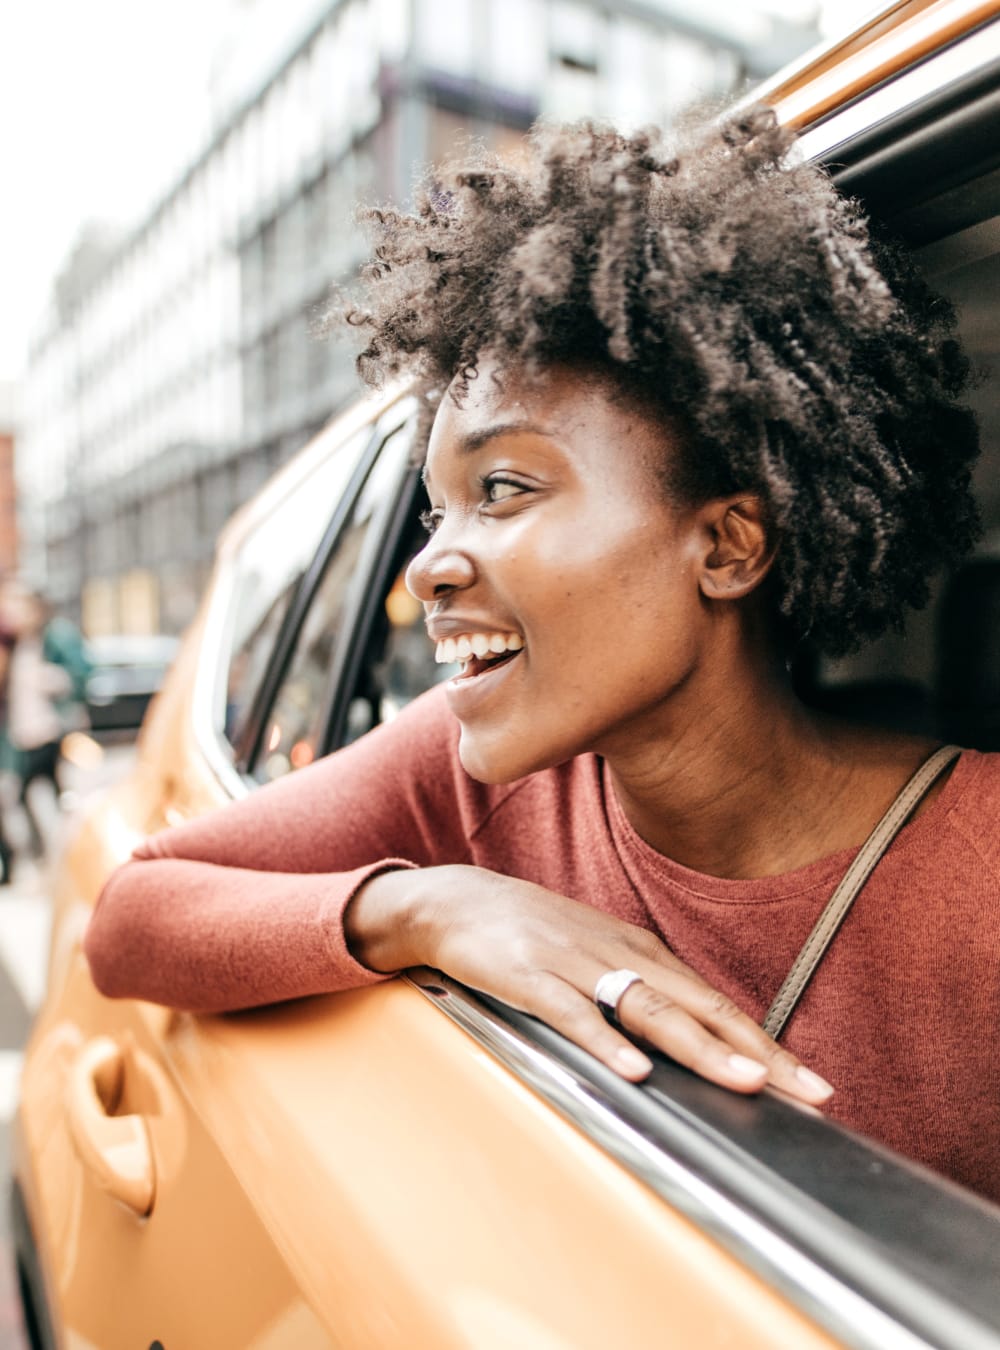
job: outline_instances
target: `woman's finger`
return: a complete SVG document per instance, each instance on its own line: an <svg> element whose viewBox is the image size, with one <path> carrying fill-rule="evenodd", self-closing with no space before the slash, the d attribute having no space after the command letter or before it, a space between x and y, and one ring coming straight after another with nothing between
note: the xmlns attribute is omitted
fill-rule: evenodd
<svg viewBox="0 0 1000 1350"><path fill-rule="evenodd" d="M588 998L560 977L546 973L539 976L535 984L530 1006L524 1009L542 1020L627 1080L641 1082L652 1070L652 1061L624 1035L607 1022L597 1006Z"/></svg>
<svg viewBox="0 0 1000 1350"><path fill-rule="evenodd" d="M647 1041L676 1061L705 1078L738 1092L756 1092L769 1080L767 1065L739 1053L709 1030L688 1011L662 991L645 981L639 981L628 988L619 1003L618 1020L625 1029Z"/></svg>
<svg viewBox="0 0 1000 1350"><path fill-rule="evenodd" d="M629 987L618 1004L618 1018L624 1029L642 1038L698 1074L737 1091L754 1092L769 1082L798 1098L812 1104L823 1104L833 1095L833 1088L779 1046L723 995L698 980L686 981L676 989L677 998L660 987L656 974L649 980L644 979Z"/></svg>
<svg viewBox="0 0 1000 1350"><path fill-rule="evenodd" d="M695 995L696 1007L690 1010L708 1027L740 1053L767 1066L770 1083L793 1095L813 1103L822 1104L831 1098L835 1089L820 1076L805 1066L792 1054L779 1045L757 1024L724 995L699 981L700 987Z"/></svg>

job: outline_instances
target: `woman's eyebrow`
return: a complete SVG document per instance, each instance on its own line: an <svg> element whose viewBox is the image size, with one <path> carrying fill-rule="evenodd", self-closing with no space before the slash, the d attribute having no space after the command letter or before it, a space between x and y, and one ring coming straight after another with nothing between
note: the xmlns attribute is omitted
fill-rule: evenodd
<svg viewBox="0 0 1000 1350"><path fill-rule="evenodd" d="M470 431L459 439L457 449L464 454L472 453L480 449L491 440L508 435L523 435L530 434L542 436L551 439L551 432L543 427L525 422L508 422L492 424L478 430Z"/></svg>
<svg viewBox="0 0 1000 1350"><path fill-rule="evenodd" d="M456 440L456 450L461 455L473 454L492 440L509 435L537 435L553 440L552 432L544 427L526 422L507 422L492 424L486 427L468 432ZM429 492L430 482L426 461L421 470L421 481Z"/></svg>

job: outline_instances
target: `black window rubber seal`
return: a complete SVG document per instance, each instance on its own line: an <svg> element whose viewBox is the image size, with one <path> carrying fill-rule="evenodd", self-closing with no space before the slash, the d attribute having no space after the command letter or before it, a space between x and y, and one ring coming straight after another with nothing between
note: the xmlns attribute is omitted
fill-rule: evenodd
<svg viewBox="0 0 1000 1350"><path fill-rule="evenodd" d="M983 193L963 194L961 189L987 177L1000 165L1000 57L941 87L924 100L878 122L819 155L841 192L860 198L866 209L913 245L930 242L932 238L974 224L1000 210L1000 192L985 201ZM933 212L929 218L926 206L950 197L954 203L951 213Z"/></svg>

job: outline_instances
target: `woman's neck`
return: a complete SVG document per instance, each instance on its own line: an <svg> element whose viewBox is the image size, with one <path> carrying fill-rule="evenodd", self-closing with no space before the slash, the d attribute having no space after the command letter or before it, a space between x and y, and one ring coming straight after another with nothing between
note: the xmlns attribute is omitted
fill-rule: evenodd
<svg viewBox="0 0 1000 1350"><path fill-rule="evenodd" d="M719 877L750 878L781 874L843 849L859 846L930 748L928 741L836 723L804 707L794 695L783 670L742 664L738 680L720 676L662 711L659 726L647 724L636 736L624 736L605 752L616 794L630 824L649 845L691 869Z"/></svg>

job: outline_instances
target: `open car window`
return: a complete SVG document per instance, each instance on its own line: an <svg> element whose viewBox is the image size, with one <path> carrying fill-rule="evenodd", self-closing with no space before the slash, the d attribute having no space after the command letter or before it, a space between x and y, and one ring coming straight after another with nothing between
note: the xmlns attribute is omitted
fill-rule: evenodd
<svg viewBox="0 0 1000 1350"><path fill-rule="evenodd" d="M348 639L352 616L365 592L374 558L383 546L386 517L395 498L411 451L413 422L401 424L385 438L352 508L324 559L321 574L313 587L279 681L262 721L262 732L250 762L250 771L256 782L270 782L310 763L321 750L332 681L336 680L338 644Z"/></svg>
<svg viewBox="0 0 1000 1350"><path fill-rule="evenodd" d="M575 1123L767 1276L847 1345L1000 1347L1000 1210L918 1167L770 1094L754 1100L733 1097L663 1062L643 1090L612 1082L593 1061L533 1021L430 973L414 977L421 989ZM854 718L914 729L975 746L1000 746L1000 286L1000 198L993 163L983 157L983 118L991 128L993 95L981 102L983 81L976 77L966 106L954 89L951 130L923 126L904 100L898 143L884 122L877 144L868 137L853 156L850 143L831 134L826 151L848 190L861 193L890 228L912 243L932 284L955 302L962 339L983 373L972 397L982 425L983 454L975 485L985 528L978 555L940 587L903 635L892 635L851 660L815 664L802 672L806 695ZM450 671L435 666L418 608L403 589L404 564L420 545L420 486L415 483L393 527L384 569L355 637L355 672L343 692L350 715L329 730L328 749L383 720ZM895 188L888 199L876 190L888 174ZM571 1062L573 1083L562 1073Z"/></svg>
<svg viewBox="0 0 1000 1350"><path fill-rule="evenodd" d="M423 605L408 591L405 578L409 563L427 541L427 533L419 517L426 504L425 493L417 474L412 472L402 490L391 539L387 539L382 574L372 594L367 614L355 637L355 667L351 675L345 718L332 721L330 746L348 743L378 724L391 721L408 704L437 683L456 674L457 666L435 664L434 649L425 630Z"/></svg>
<svg viewBox="0 0 1000 1350"><path fill-rule="evenodd" d="M950 574L938 578L927 606L911 615L903 633L889 633L852 656L835 661L804 658L798 673L801 693L809 702L861 722L886 726L984 750L1000 749L1000 346L1000 176L997 128L1000 123L1000 34L995 23L979 29L910 72L886 84L805 134L803 149L824 159L840 189L859 197L878 228L906 242L931 285L955 304L960 339L976 374L968 401L979 418L982 450L973 480L984 531L974 554Z"/></svg>

